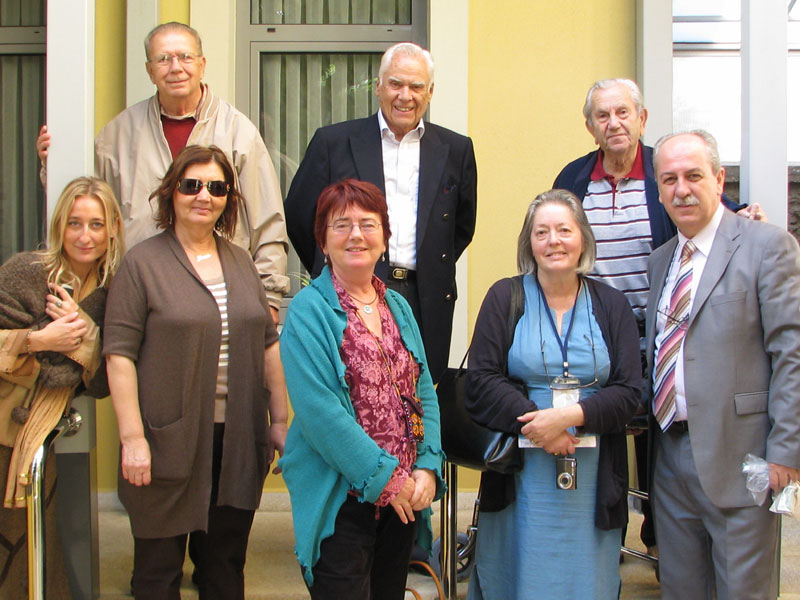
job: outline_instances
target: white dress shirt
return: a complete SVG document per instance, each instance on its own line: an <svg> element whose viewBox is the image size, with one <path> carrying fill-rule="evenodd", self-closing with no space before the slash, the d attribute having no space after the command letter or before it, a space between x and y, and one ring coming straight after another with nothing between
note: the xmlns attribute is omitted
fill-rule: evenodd
<svg viewBox="0 0 800 600"><path fill-rule="evenodd" d="M690 299L688 311L691 316L694 298L708 257L725 208L720 203L710 221L698 234L691 238L697 249L691 257L692 265L692 277ZM668 275L658 305L658 313L656 321L655 354L657 364L658 351L665 337L666 314L669 314L669 306L672 293L680 268L680 257L684 246L688 239L678 231L678 243L670 265ZM682 342L678 352L674 378L676 415L674 421L687 421L686 398L684 376L684 348Z"/></svg>
<svg viewBox="0 0 800 600"><path fill-rule="evenodd" d="M378 120L381 133L383 166L386 196L391 234L389 242L389 265L416 270L416 236L419 178L420 141L425 130L422 118L417 126L398 142L379 109Z"/></svg>

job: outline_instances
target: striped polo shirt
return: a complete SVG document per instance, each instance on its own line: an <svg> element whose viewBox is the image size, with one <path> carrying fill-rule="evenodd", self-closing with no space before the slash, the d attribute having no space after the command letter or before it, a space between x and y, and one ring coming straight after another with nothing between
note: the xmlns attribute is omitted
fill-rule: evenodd
<svg viewBox="0 0 800 600"><path fill-rule="evenodd" d="M645 176L643 167L641 145L639 145L636 158L630 173L616 182L603 168L603 151L599 152L597 162L592 172L583 205L597 242L597 259L593 271L593 275L625 294L638 321L644 321L649 285L647 279L647 262L652 249L652 238L645 189Z"/></svg>

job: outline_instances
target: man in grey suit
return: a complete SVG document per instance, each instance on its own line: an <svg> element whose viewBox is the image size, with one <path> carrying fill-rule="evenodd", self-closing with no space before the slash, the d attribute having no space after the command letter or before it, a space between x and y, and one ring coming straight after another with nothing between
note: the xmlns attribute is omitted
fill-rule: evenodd
<svg viewBox="0 0 800 600"><path fill-rule="evenodd" d="M664 136L654 147L654 163L661 202L678 229L678 235L651 254L648 271L651 290L647 305L647 352L653 383L652 417L654 461L651 490L660 555L662 598L686 600L716 598L775 598L779 518L768 510L769 502L758 507L747 490L741 468L747 452L765 458L769 464L771 489L776 493L800 475L800 250L794 238L779 227L736 217L720 205L724 176L714 138L704 131Z"/></svg>

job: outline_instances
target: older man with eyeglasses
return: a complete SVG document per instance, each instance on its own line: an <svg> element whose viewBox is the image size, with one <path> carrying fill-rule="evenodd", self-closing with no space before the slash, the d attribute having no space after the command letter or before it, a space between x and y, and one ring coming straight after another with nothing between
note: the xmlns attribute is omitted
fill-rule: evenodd
<svg viewBox="0 0 800 600"><path fill-rule="evenodd" d="M216 145L223 150L234 167L238 181L238 187L245 199L239 209L238 224L232 241L252 254L276 323L282 297L289 289L289 280L286 274L287 237L281 192L272 162L259 131L245 115L213 93L208 85L202 82L206 61L198 31L182 23L170 22L155 27L145 38L146 70L157 91L155 95L124 110L105 126L95 140L95 166L97 175L109 183L120 201L127 240L131 246L157 233L149 198L175 157L186 145ZM37 142L37 149L44 168L51 137L44 126Z"/></svg>

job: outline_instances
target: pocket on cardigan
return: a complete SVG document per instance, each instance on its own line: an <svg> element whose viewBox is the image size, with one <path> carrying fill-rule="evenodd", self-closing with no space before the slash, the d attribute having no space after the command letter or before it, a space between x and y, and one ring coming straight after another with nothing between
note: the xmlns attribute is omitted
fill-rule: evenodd
<svg viewBox="0 0 800 600"><path fill-rule="evenodd" d="M164 427L155 427L147 421L148 434L147 438L150 445L151 459L151 476L154 480L167 481L184 481L190 477L195 456L196 440L190 439L187 433L187 419L182 418Z"/></svg>

